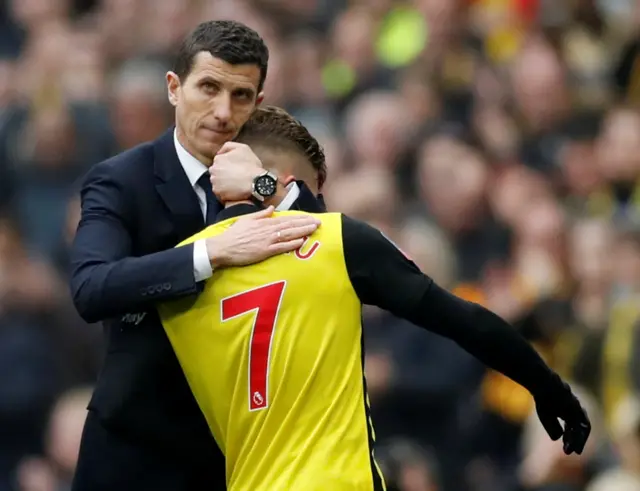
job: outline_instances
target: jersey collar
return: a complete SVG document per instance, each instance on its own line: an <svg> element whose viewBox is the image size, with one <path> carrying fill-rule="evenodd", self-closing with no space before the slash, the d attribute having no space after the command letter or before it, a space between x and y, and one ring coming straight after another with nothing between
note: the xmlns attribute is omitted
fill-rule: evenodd
<svg viewBox="0 0 640 491"><path fill-rule="evenodd" d="M220 211L216 217L216 223L232 218L234 218L261 210L261 208L255 204L242 203L233 205Z"/></svg>

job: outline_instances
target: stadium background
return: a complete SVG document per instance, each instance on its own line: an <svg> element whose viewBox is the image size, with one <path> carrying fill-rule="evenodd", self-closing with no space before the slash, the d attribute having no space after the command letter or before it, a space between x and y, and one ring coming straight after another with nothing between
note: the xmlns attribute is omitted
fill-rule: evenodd
<svg viewBox="0 0 640 491"><path fill-rule="evenodd" d="M67 294L67 252L78 219L77 180L91 164L159 134L172 121L163 78L173 49L186 31L205 18L236 18L257 29L272 50L266 101L286 107L308 125L325 146L330 172L326 193L329 206L380 226L441 284L500 313L536 344L549 362L579 389L595 426L591 444L583 457L568 457L540 431L527 393L481 366L454 345L377 311L367 311L368 346L367 371L379 443L378 455L392 488L404 491L640 491L640 421L640 405L633 396L640 388L640 186L640 115L635 109L640 97L640 4L632 0L199 0L0 0L0 491L66 491L74 467L87 398L102 357L101 327L81 322Z"/></svg>

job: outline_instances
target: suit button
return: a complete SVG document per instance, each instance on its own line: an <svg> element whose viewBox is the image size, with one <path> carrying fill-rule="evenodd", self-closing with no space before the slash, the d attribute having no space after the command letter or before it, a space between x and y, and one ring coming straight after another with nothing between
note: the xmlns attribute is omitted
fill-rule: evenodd
<svg viewBox="0 0 640 491"><path fill-rule="evenodd" d="M166 291L170 291L172 287L173 286L169 283L164 283L162 286L163 290Z"/></svg>
<svg viewBox="0 0 640 491"><path fill-rule="evenodd" d="M149 291L145 288L144 288L140 290L141 295L143 296L147 296L148 292Z"/></svg>

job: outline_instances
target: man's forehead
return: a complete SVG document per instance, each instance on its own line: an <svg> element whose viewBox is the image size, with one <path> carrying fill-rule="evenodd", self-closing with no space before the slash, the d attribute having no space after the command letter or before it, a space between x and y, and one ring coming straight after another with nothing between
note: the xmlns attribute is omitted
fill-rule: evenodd
<svg viewBox="0 0 640 491"><path fill-rule="evenodd" d="M195 56L191 74L195 79L200 80L209 77L223 83L231 84L240 88L250 88L256 91L259 84L261 76L261 71L259 66L255 64L240 64L234 65L214 56L207 51L201 51Z"/></svg>

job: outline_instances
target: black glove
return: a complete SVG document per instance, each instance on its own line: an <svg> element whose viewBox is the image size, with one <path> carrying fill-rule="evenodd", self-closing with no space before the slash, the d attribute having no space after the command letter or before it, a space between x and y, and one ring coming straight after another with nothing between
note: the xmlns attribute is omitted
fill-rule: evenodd
<svg viewBox="0 0 640 491"><path fill-rule="evenodd" d="M591 424L586 412L568 385L556 375L557 379L553 389L539 395L534 395L538 417L551 439L555 441L563 436L563 451L568 455L575 453L580 455L583 451L591 431ZM564 422L564 428L559 424L558 418Z"/></svg>

